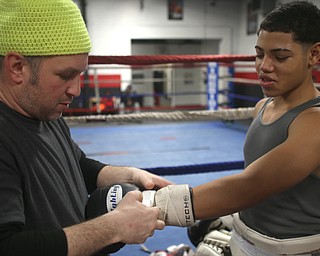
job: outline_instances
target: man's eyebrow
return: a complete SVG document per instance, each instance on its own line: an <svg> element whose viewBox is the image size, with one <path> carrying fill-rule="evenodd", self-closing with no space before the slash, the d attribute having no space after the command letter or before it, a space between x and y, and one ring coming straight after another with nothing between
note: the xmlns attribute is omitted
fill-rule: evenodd
<svg viewBox="0 0 320 256"><path fill-rule="evenodd" d="M282 51L287 52L291 52L291 50L286 48L274 48L276 49L271 49L271 52L281 52ZM263 48L259 47L260 46L255 46L255 49L263 51Z"/></svg>
<svg viewBox="0 0 320 256"><path fill-rule="evenodd" d="M71 67L66 67L68 68L64 68L60 70L59 71L59 72L70 73L81 73L87 70L88 68L87 66L85 70L84 68L84 70Z"/></svg>

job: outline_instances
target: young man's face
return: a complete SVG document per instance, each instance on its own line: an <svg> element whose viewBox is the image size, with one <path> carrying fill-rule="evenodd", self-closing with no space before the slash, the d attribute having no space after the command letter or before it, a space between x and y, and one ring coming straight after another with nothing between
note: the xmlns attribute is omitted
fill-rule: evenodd
<svg viewBox="0 0 320 256"><path fill-rule="evenodd" d="M23 91L21 93L19 102L20 106L29 117L36 118L44 121L57 119L61 116L62 112L68 108L74 97L80 96L80 76L82 72L86 70L88 62L88 54L80 54L78 55L58 56L50 57L46 57L41 60L37 76L38 78L33 85L31 81L23 87ZM32 72L30 70L30 78Z"/></svg>
<svg viewBox="0 0 320 256"><path fill-rule="evenodd" d="M308 54L309 50L298 43L293 41L291 33L275 32L269 32L262 30L259 34L256 47L256 58L255 65L261 87L265 95L269 97L284 96L289 93L298 88L303 88L305 84L309 83L310 72L308 62Z"/></svg>

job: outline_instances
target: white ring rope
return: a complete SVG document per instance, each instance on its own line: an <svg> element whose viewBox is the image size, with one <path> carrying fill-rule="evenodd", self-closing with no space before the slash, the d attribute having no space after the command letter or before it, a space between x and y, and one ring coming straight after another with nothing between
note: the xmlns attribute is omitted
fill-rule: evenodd
<svg viewBox="0 0 320 256"><path fill-rule="evenodd" d="M253 114L253 107L246 108L238 108L219 110L212 110L190 111L184 111L162 112L150 112L136 113L113 115L97 115L75 116L67 116L63 118L69 123L83 123L92 121L107 122L121 122L144 121L176 121L199 120L241 120L248 119L252 118Z"/></svg>

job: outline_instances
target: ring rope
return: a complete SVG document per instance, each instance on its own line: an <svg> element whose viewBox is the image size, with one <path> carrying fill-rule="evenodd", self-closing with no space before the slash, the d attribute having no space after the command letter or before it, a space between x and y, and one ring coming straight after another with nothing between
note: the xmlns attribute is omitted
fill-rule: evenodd
<svg viewBox="0 0 320 256"><path fill-rule="evenodd" d="M241 95L228 92L228 97L236 99L246 100L248 101L257 102L262 99L258 97L249 96L245 95Z"/></svg>
<svg viewBox="0 0 320 256"><path fill-rule="evenodd" d="M184 111L162 112L151 112L135 113L112 115L96 115L74 116L65 116L64 118L67 122L71 122L83 123L92 121L107 122L121 122L144 121L148 120L151 121L177 121L200 120L241 120L248 119L252 118L253 114L253 107L246 108L239 108L219 110L212 110L190 111Z"/></svg>
<svg viewBox="0 0 320 256"><path fill-rule="evenodd" d="M194 174L212 172L217 172L221 171L232 170L243 169L244 167L244 161L240 161L226 162L222 162L203 164L194 165L176 166L159 167L149 168L142 168L152 173L159 175L175 175L190 174Z"/></svg>
<svg viewBox="0 0 320 256"><path fill-rule="evenodd" d="M246 61L255 61L255 55L141 55L119 56L106 56L90 55L88 60L89 64L111 64L134 65L149 65L154 64L177 63L188 63L211 62L222 62L227 63L225 62Z"/></svg>

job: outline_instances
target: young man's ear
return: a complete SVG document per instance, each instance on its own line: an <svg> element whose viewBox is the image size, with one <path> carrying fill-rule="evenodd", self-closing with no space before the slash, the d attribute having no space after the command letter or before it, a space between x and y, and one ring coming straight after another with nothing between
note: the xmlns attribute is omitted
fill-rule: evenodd
<svg viewBox="0 0 320 256"><path fill-rule="evenodd" d="M27 64L27 60L21 55L17 53L13 52L9 52L5 57L4 62L4 68L8 69L7 70L7 73L9 77L14 83L18 84L22 83L23 79L25 74L23 73L27 70L25 68Z"/></svg>
<svg viewBox="0 0 320 256"><path fill-rule="evenodd" d="M316 43L312 46L310 53L310 66L314 66L320 63L320 42Z"/></svg>

